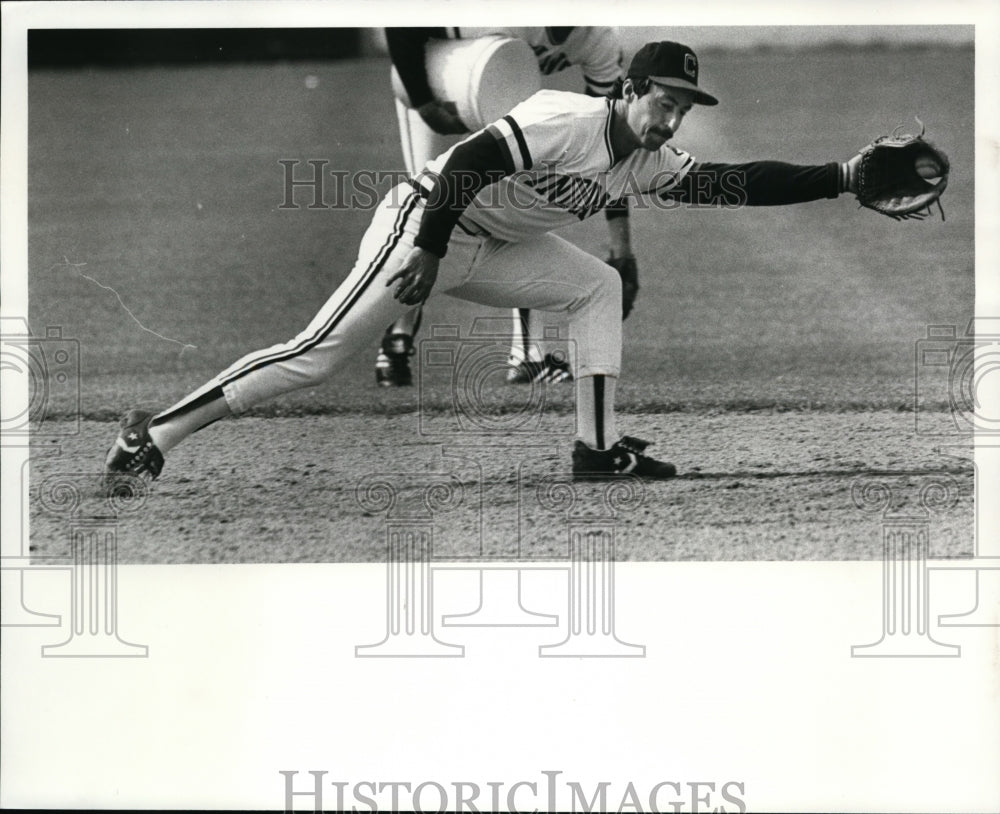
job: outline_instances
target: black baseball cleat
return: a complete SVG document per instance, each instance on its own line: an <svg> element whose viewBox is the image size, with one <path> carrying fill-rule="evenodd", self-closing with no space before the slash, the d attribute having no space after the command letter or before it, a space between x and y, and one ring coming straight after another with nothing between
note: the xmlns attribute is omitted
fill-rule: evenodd
<svg viewBox="0 0 1000 814"><path fill-rule="evenodd" d="M513 384L536 382L560 383L573 381L573 374L567 361L549 352L542 361L528 360L523 360L517 363L511 362L511 367L507 376L507 382Z"/></svg>
<svg viewBox="0 0 1000 814"><path fill-rule="evenodd" d="M409 359L414 353L412 338L406 334L399 333L384 336L376 362L375 374L377 385L385 387L397 387L412 386L413 382Z"/></svg>
<svg viewBox="0 0 1000 814"><path fill-rule="evenodd" d="M164 463L163 455L153 442L147 430L153 414L138 410L131 410L120 421L121 430L107 455L105 466L105 484L113 484L116 475L126 474L135 475L148 474L153 480L161 474Z"/></svg>
<svg viewBox="0 0 1000 814"><path fill-rule="evenodd" d="M592 478L607 477L629 474L655 479L666 479L676 476L677 470L673 464L656 460L642 453L650 443L630 436L624 436L608 450L594 450L579 439L575 444L573 452L573 475Z"/></svg>

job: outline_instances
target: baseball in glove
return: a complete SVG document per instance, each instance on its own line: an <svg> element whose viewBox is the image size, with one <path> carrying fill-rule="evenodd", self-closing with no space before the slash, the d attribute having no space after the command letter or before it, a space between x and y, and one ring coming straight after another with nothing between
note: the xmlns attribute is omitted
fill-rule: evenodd
<svg viewBox="0 0 1000 814"><path fill-rule="evenodd" d="M895 219L921 219L931 214L931 205L937 202L943 221L944 213L940 198L947 186L950 164L946 154L924 138L925 126L917 119L922 131L919 135L897 134L879 137L860 151L853 161L849 162L850 187L855 193L861 206L867 207Z"/></svg>
<svg viewBox="0 0 1000 814"><path fill-rule="evenodd" d="M622 292L623 320L628 317L633 308L639 288L637 263L633 256L622 256L624 257L608 258L605 262L615 268L621 277L622 285Z"/></svg>

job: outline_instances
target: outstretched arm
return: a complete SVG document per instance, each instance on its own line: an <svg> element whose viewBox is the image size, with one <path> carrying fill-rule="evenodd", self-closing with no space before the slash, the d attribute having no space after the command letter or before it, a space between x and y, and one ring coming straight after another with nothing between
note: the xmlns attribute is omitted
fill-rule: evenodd
<svg viewBox="0 0 1000 814"><path fill-rule="evenodd" d="M944 153L923 137L923 126L920 135L880 136L846 162L807 166L774 161L759 161L740 164L692 163L687 173L678 180L679 172L669 173L665 184L651 191L662 199L677 201L694 206L720 206L724 207L789 205L825 198L834 198L845 192L854 193L860 204L895 219L921 219L930 214L932 204L937 203L943 220L944 214L940 199L946 188L950 171L950 162Z"/></svg>
<svg viewBox="0 0 1000 814"><path fill-rule="evenodd" d="M852 164L856 164L856 158L843 164L835 162L819 165L797 165L774 161L761 161L736 164L714 163L696 163L680 183L661 193L660 198L694 205L727 207L788 205L826 198L834 198L846 191L852 191Z"/></svg>

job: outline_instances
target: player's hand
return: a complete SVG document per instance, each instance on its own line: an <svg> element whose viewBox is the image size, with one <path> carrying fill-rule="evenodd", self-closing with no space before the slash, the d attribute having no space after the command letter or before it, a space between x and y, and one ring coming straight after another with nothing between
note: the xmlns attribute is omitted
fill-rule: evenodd
<svg viewBox="0 0 1000 814"><path fill-rule="evenodd" d="M433 100L418 107L417 111L421 118L434 132L442 135L461 134L471 132L458 116L456 104L452 102L440 102Z"/></svg>
<svg viewBox="0 0 1000 814"><path fill-rule="evenodd" d="M386 287L398 281L393 297L405 305L421 305L428 297L436 281L440 259L432 253L418 247L411 250L398 270L386 283Z"/></svg>

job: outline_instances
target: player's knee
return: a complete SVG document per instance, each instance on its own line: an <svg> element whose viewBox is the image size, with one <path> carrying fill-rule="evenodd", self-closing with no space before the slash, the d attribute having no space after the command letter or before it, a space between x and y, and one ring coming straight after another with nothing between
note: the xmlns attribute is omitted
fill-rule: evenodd
<svg viewBox="0 0 1000 814"><path fill-rule="evenodd" d="M608 266L609 274L594 274L590 276L585 285L576 287L574 297L565 310L572 314L582 311L589 311L598 310L610 303L620 303L621 297L621 282L619 276Z"/></svg>
<svg viewBox="0 0 1000 814"><path fill-rule="evenodd" d="M621 280L618 274L611 268L607 267L608 272L595 277L591 295L591 301L604 301L620 302L621 298Z"/></svg>
<svg viewBox="0 0 1000 814"><path fill-rule="evenodd" d="M605 287L607 287L609 293L620 297L622 288L622 283L620 275L613 269L611 269L611 273L604 275L602 282Z"/></svg>

